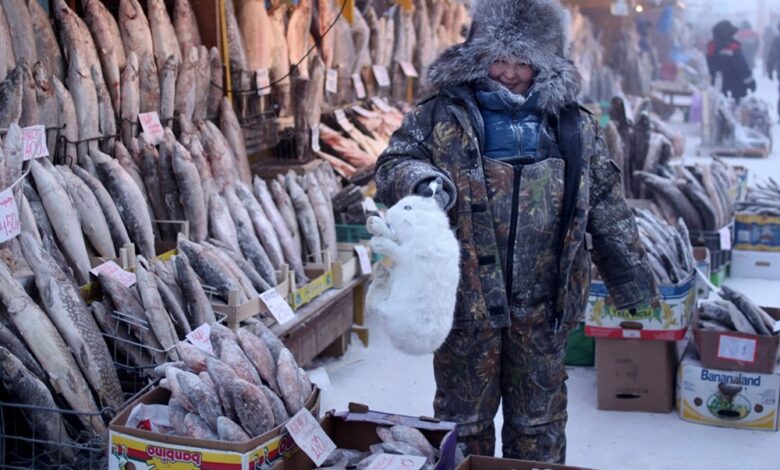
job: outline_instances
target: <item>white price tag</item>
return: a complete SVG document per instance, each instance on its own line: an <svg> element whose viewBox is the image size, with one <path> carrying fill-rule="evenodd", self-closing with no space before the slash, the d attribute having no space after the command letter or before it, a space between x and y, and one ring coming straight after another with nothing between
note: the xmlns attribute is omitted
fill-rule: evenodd
<svg viewBox="0 0 780 470"><path fill-rule="evenodd" d="M270 78L269 69L260 69L256 71L256 84L258 96L265 96L270 94L271 90L270 85L271 85Z"/></svg>
<svg viewBox="0 0 780 470"><path fill-rule="evenodd" d="M204 323L190 333L185 336L194 346L210 355L215 355L210 340L210 324Z"/></svg>
<svg viewBox="0 0 780 470"><path fill-rule="evenodd" d="M314 463L319 467L336 448L335 444L328 436L308 409L304 408L291 418L286 427L295 443L299 446Z"/></svg>
<svg viewBox="0 0 780 470"><path fill-rule="evenodd" d="M136 283L136 275L133 273L122 269L116 262L109 260L94 268L90 272L96 276L102 274L114 280L119 282L128 288L132 286Z"/></svg>
<svg viewBox="0 0 780 470"><path fill-rule="evenodd" d="M751 363L755 362L756 358L757 340L727 335L720 335L718 346L718 358Z"/></svg>
<svg viewBox="0 0 780 470"><path fill-rule="evenodd" d="M352 109L355 113L361 116L368 118L376 118L380 117L376 113L358 105L359 106L353 106Z"/></svg>
<svg viewBox="0 0 780 470"><path fill-rule="evenodd" d="M392 107L383 99L380 97L375 96L371 98L372 103L382 112L387 113L389 113L393 111Z"/></svg>
<svg viewBox="0 0 780 470"><path fill-rule="evenodd" d="M386 454L378 454L366 469L367 470L419 470L427 461L426 457L404 455Z"/></svg>
<svg viewBox="0 0 780 470"><path fill-rule="evenodd" d="M334 94L338 92L338 71L335 69L328 69L326 73L325 90L329 93Z"/></svg>
<svg viewBox="0 0 780 470"><path fill-rule="evenodd" d="M390 84L390 80L387 68L382 65L373 65L372 70L378 86L381 88L389 87L391 83Z"/></svg>
<svg viewBox="0 0 780 470"><path fill-rule="evenodd" d="M350 132L354 127L347 117L345 111L341 109L334 110L334 114L338 123L344 131Z"/></svg>
<svg viewBox="0 0 780 470"><path fill-rule="evenodd" d="M365 86L362 79L360 75L356 73L351 76L354 86L357 98L360 99L364 99L366 96L366 91Z"/></svg>
<svg viewBox="0 0 780 470"><path fill-rule="evenodd" d="M321 149L320 144L320 130L319 125L316 125L311 128L311 149L318 153Z"/></svg>
<svg viewBox="0 0 780 470"><path fill-rule="evenodd" d="M265 304L276 321L281 325L282 325L290 321L294 318L294 313L289 305L281 296L275 288L269 290L260 294L261 301Z"/></svg>
<svg viewBox="0 0 780 470"><path fill-rule="evenodd" d="M361 245L355 245L354 249L358 257L361 269L362 274L368 274L372 273L372 266L368 252L365 246Z"/></svg>
<svg viewBox="0 0 780 470"><path fill-rule="evenodd" d="M139 120L143 130L144 134L151 138L154 144L157 145L164 139L164 130L158 116L157 112L151 112L147 113L139 113Z"/></svg>
<svg viewBox="0 0 780 470"><path fill-rule="evenodd" d="M0 243L4 242L17 236L21 233L21 227L17 204L11 187L0 193Z"/></svg>
<svg viewBox="0 0 780 470"><path fill-rule="evenodd" d="M411 78L415 78L420 77L416 69L412 63L408 61L398 61L401 68L406 77Z"/></svg>
<svg viewBox="0 0 780 470"><path fill-rule="evenodd" d="M24 161L42 157L48 156L49 152L47 148L46 135L46 130L44 125L37 125L28 127L22 128L23 154Z"/></svg>
<svg viewBox="0 0 780 470"><path fill-rule="evenodd" d="M727 251L731 250L732 248L731 232L730 227L726 226L719 230L720 242L720 246L722 250Z"/></svg>

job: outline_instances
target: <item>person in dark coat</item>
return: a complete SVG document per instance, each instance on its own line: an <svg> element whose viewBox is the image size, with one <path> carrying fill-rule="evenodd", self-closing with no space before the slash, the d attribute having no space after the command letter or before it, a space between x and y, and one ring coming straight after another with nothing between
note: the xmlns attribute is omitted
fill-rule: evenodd
<svg viewBox="0 0 780 470"><path fill-rule="evenodd" d="M437 418L458 423L459 443L465 454L494 455L496 441L494 419L501 402L504 416L502 435L504 457L546 462L564 462L566 450L567 397L565 355L568 332L582 320L589 295L591 254L618 308L643 312L658 311L657 290L633 215L623 196L621 170L608 154L603 133L595 117L579 105L580 75L567 55L569 45L567 15L558 0L473 0L471 7L473 22L467 42L449 48L427 69L426 80L436 92L410 110L377 163L376 180L379 200L390 206L408 195L434 196L447 212L461 247L461 276L452 332L434 356L434 372L437 388L433 407Z"/></svg>
<svg viewBox="0 0 780 470"><path fill-rule="evenodd" d="M734 38L738 30L731 22L724 20L715 25L713 29L713 39L708 43L706 54L708 66L713 86L716 82L719 73L722 78L722 92L733 97L738 102L747 95L748 90L756 91L756 83L742 49L741 43Z"/></svg>

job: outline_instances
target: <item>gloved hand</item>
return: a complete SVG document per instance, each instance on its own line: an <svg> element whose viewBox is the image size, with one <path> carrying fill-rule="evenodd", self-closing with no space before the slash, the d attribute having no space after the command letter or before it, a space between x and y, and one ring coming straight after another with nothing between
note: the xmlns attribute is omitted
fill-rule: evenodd
<svg viewBox="0 0 780 470"><path fill-rule="evenodd" d="M434 197L437 202L442 209L446 209L450 202L450 197L445 188L443 179L440 177L429 179L418 184L415 189L415 194L422 197Z"/></svg>
<svg viewBox="0 0 780 470"><path fill-rule="evenodd" d="M753 78L749 83L747 87L747 89L752 91L755 92L757 87L756 82Z"/></svg>

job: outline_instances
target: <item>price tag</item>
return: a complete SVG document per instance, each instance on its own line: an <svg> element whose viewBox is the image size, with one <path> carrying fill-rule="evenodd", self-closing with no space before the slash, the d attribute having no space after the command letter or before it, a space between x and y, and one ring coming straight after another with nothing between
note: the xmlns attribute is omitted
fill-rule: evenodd
<svg viewBox="0 0 780 470"><path fill-rule="evenodd" d="M265 96L271 94L271 85L270 78L269 69L260 69L256 71L256 82L257 92L258 96Z"/></svg>
<svg viewBox="0 0 780 470"><path fill-rule="evenodd" d="M337 109L333 111L338 123L342 128L343 130L348 132L352 130L354 127L347 117L343 109Z"/></svg>
<svg viewBox="0 0 780 470"><path fill-rule="evenodd" d="M358 105L359 106L353 106L352 109L355 113L361 116L368 118L376 118L380 117L376 113Z"/></svg>
<svg viewBox="0 0 780 470"><path fill-rule="evenodd" d="M379 454L374 459L370 465L366 467L366 470L419 470L427 461L426 457L404 455L384 454Z"/></svg>
<svg viewBox="0 0 780 470"><path fill-rule="evenodd" d="M726 226L719 230L720 242L720 246L722 250L727 251L732 249L731 231L730 227Z"/></svg>
<svg viewBox="0 0 780 470"><path fill-rule="evenodd" d="M261 301L265 304L276 321L281 325L282 325L290 321L294 318L294 313L289 305L274 288L260 294Z"/></svg>
<svg viewBox="0 0 780 470"><path fill-rule="evenodd" d="M362 274L368 274L372 273L372 265L369 256L368 252L365 246L361 245L355 245L354 249L358 257L361 269Z"/></svg>
<svg viewBox="0 0 780 470"><path fill-rule="evenodd" d="M393 111L392 107L383 99L380 97L375 96L371 98L372 103L382 112L385 113L389 113Z"/></svg>
<svg viewBox="0 0 780 470"><path fill-rule="evenodd" d="M420 77L416 69L412 63L408 61L398 61L399 65L400 65L402 70L406 77L411 78L415 78Z"/></svg>
<svg viewBox="0 0 780 470"><path fill-rule="evenodd" d="M727 335L720 335L717 354L718 358L743 362L754 363L756 359L757 340Z"/></svg>
<svg viewBox="0 0 780 470"><path fill-rule="evenodd" d="M101 274L121 283L126 287L132 287L136 282L136 275L133 273L122 269L116 262L109 260L94 268L90 271L93 275L98 276Z"/></svg>
<svg viewBox="0 0 780 470"><path fill-rule="evenodd" d="M318 153L321 149L320 144L320 130L319 125L314 125L316 126L311 127L311 149Z"/></svg>
<svg viewBox="0 0 780 470"><path fill-rule="evenodd" d="M291 418L286 427L294 441L319 468L328 456L336 449L336 445L328 436L308 409L304 408Z"/></svg>
<svg viewBox="0 0 780 470"><path fill-rule="evenodd" d="M164 139L164 130L160 122L157 112L150 112L148 113L140 113L139 118L144 134L151 138L154 144L157 145Z"/></svg>
<svg viewBox="0 0 780 470"><path fill-rule="evenodd" d="M13 193L13 188L8 188L0 194L0 243L4 242L17 236L21 233L21 227L17 205Z"/></svg>
<svg viewBox="0 0 780 470"><path fill-rule="evenodd" d="M333 94L337 93L338 89L338 71L335 69L328 69L326 73L326 77L325 88L326 92Z"/></svg>
<svg viewBox="0 0 780 470"><path fill-rule="evenodd" d="M366 96L366 91L365 86L361 77L360 74L356 73L351 76L354 86L357 98L360 99L364 99Z"/></svg>
<svg viewBox="0 0 780 470"><path fill-rule="evenodd" d="M373 65L372 70L378 86L381 88L390 87L390 80L387 68L382 65Z"/></svg>
<svg viewBox="0 0 780 470"><path fill-rule="evenodd" d="M194 346L210 355L215 355L210 340L210 324L204 323L190 333L185 336Z"/></svg>
<svg viewBox="0 0 780 470"><path fill-rule="evenodd" d="M47 147L45 126L41 125L22 128L23 154L24 161L47 156L49 155Z"/></svg>

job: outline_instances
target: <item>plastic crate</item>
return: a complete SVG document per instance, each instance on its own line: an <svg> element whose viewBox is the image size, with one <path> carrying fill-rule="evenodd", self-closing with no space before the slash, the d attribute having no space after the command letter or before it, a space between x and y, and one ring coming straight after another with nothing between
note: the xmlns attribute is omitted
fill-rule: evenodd
<svg viewBox="0 0 780 470"><path fill-rule="evenodd" d="M373 237L368 231L364 225L336 224L337 243L358 243L362 240L369 240Z"/></svg>

